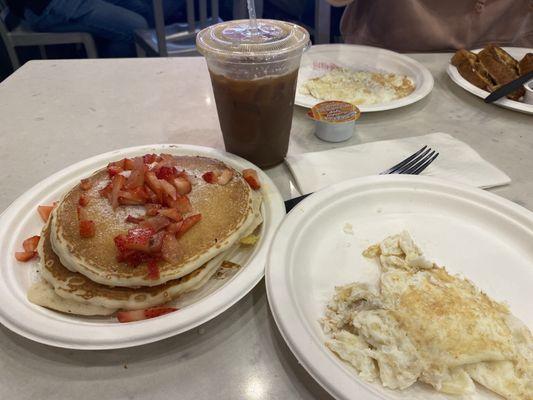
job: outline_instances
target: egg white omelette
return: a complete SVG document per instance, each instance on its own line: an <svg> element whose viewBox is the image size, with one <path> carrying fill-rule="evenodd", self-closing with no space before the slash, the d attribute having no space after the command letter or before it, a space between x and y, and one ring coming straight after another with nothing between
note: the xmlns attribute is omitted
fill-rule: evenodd
<svg viewBox="0 0 533 400"><path fill-rule="evenodd" d="M365 71L356 71L345 68L338 67L321 76L307 81L301 86L300 93L310 95L320 100L335 100L348 102L357 105L366 105L384 103L407 96L414 91L415 86L411 78L400 74Z"/></svg>
<svg viewBox="0 0 533 400"><path fill-rule="evenodd" d="M380 244L372 246L363 253L367 257L376 257L382 266L378 287L355 283L337 287L322 322L325 333L331 337L325 344L339 357L353 366L361 378L371 382L379 377L383 386L393 389L404 389L419 381L427 383L440 392L459 395L475 393L474 381L508 400L533 400L533 338L528 328L511 314L505 305L495 302L466 279L449 274L445 269L426 260L407 232L385 238Z"/></svg>

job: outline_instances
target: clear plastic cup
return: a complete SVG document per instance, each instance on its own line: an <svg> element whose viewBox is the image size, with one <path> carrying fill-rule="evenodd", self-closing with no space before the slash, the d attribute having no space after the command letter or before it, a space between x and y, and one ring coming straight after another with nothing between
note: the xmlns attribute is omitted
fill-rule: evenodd
<svg viewBox="0 0 533 400"><path fill-rule="evenodd" d="M288 22L259 19L257 23L257 29L251 28L249 20L239 20L220 23L204 29L197 35L196 44L199 51L205 56L210 74L221 128L225 145L227 151L243 157L261 167L273 166L283 161L288 149L298 71L303 51L309 47L309 34L304 28Z"/></svg>

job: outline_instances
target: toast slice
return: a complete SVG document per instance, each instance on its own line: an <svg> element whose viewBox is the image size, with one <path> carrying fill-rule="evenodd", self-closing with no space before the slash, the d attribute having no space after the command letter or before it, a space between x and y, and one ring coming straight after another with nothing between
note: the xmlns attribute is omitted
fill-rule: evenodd
<svg viewBox="0 0 533 400"><path fill-rule="evenodd" d="M457 65L457 69L460 75L469 82L481 89L489 91L493 91L494 84L484 66L476 60L472 60L471 58L465 58Z"/></svg>
<svg viewBox="0 0 533 400"><path fill-rule="evenodd" d="M457 67L464 61L466 60L470 60L474 63L477 59L477 55L465 49L459 49L454 55L451 60L451 64Z"/></svg>
<svg viewBox="0 0 533 400"><path fill-rule="evenodd" d="M494 91L501 86L506 84L518 78L518 62L511 56L501 48L490 44L477 54L479 62L485 67L492 80L495 84L490 91ZM524 95L525 90L521 88L507 95L509 99L517 101Z"/></svg>
<svg viewBox="0 0 533 400"><path fill-rule="evenodd" d="M518 66L518 72L520 76L522 76L532 71L533 71L533 53L528 53L519 61Z"/></svg>

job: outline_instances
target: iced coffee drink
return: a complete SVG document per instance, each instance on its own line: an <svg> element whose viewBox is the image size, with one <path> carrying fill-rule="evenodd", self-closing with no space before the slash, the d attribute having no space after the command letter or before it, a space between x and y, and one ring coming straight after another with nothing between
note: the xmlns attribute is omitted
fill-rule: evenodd
<svg viewBox="0 0 533 400"><path fill-rule="evenodd" d="M302 28L296 25L279 21L259 20L257 32L251 32L246 20L222 23L206 29L198 35L197 46L206 57L210 74L221 128L225 145L227 151L243 157L261 167L273 166L283 161L288 148L297 78L301 55L309 41L308 33Z"/></svg>

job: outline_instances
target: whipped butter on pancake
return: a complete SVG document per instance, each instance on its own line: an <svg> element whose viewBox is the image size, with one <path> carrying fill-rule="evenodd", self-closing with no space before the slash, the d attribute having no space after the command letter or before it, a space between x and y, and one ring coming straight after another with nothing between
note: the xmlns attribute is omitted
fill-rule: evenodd
<svg viewBox="0 0 533 400"><path fill-rule="evenodd" d="M238 171L218 160L197 156L148 155L116 161L85 179L69 191L55 207L42 216L47 222L35 250L35 236L25 244L25 250L38 253L40 260L40 272L43 280L30 288L27 298L34 303L59 311L82 315L109 315L119 311L117 315L121 322L148 318L174 311L171 307L159 307L183 294L203 287L240 246L256 242L255 230L262 223L260 182L254 170Z"/></svg>

